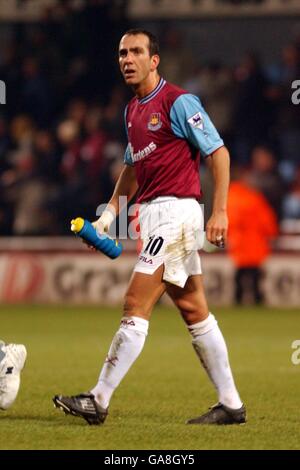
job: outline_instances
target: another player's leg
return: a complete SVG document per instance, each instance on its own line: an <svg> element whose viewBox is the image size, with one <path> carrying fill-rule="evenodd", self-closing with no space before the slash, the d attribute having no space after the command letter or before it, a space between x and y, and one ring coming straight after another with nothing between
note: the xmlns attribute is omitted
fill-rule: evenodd
<svg viewBox="0 0 300 470"><path fill-rule="evenodd" d="M244 288L244 279L245 277L244 272L244 268L241 268L237 267L235 274L235 301L237 305L242 305L243 303L243 298L245 289Z"/></svg>
<svg viewBox="0 0 300 470"><path fill-rule="evenodd" d="M261 288L262 273L260 267L253 267L252 270L253 287L253 291L254 301L256 305L262 304L264 300L264 297Z"/></svg>
<svg viewBox="0 0 300 470"><path fill-rule="evenodd" d="M18 393L20 385L20 375L25 363L27 354L25 346L21 344L6 344L1 341L0 344L0 409L5 410L9 408L14 402Z"/></svg>
<svg viewBox="0 0 300 470"><path fill-rule="evenodd" d="M205 414L194 419L189 420L187 424L239 424L244 423L246 419L245 410L235 386L229 362L227 348L222 334L215 318L209 311L207 305L201 275L189 276L184 289L171 284L167 284L167 291L170 296L179 310L187 326L192 337L192 343L196 353L217 391L219 403L213 407Z"/></svg>
<svg viewBox="0 0 300 470"><path fill-rule="evenodd" d="M153 306L165 290L165 284L162 280L163 266L161 266L151 275L138 272L134 272L125 298L124 307L124 312L119 329L115 335L112 342L106 359L101 371L97 384L90 392L71 397L59 396L53 398L56 407L63 409L68 414L82 417L91 424L100 424L104 422L106 417L109 404L113 393L134 362L142 351L147 334L149 321Z"/></svg>

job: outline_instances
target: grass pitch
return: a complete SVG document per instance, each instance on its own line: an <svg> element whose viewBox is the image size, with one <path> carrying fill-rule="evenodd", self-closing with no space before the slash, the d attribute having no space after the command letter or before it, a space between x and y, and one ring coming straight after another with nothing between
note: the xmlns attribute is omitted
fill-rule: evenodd
<svg viewBox="0 0 300 470"><path fill-rule="evenodd" d="M300 449L300 397L299 393L300 365L293 365L291 361L293 340L300 339L300 312L295 310L278 310L241 308L219 309L214 310L227 342L232 366L237 384L248 411L248 423L244 426L186 426L185 420L206 411L207 407L216 402L216 395L191 346L188 333L175 309L158 307L154 311L144 350L113 396L109 416L104 426L89 426L81 419L68 416L53 408L51 397L56 393L73 394L88 390L95 383L112 338L119 324L120 310L111 308L39 306L0 306L1 338L10 342L21 342L27 345L28 357L18 398L11 409L0 413L0 449L158 449Z"/></svg>

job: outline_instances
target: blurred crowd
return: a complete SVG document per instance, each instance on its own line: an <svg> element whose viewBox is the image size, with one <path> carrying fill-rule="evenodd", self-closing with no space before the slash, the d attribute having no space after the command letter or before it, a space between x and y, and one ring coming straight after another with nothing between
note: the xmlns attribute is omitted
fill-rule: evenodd
<svg viewBox="0 0 300 470"><path fill-rule="evenodd" d="M108 199L122 167L126 140L123 117L124 107L131 95L124 85L118 72L116 48L118 43L119 33L105 16L89 12L89 17L72 15L62 23L46 22L42 25L18 25L8 30L6 41L1 47L0 64L0 77L7 85L7 104L0 106L0 235L55 235L69 233L69 219L80 214L93 220L97 206ZM254 52L245 53L234 67L218 63L196 63L195 58L179 33L172 28L162 39L160 72L164 78L181 86L200 97L231 153L233 170L237 173L247 168L247 184L262 193L275 211L279 220L300 217L300 105L293 105L291 83L300 78L300 41L289 42L281 49L281 61L273 64L263 64ZM204 166L201 170L204 187L210 188L209 178ZM102 39L111 37L111 44Z"/></svg>

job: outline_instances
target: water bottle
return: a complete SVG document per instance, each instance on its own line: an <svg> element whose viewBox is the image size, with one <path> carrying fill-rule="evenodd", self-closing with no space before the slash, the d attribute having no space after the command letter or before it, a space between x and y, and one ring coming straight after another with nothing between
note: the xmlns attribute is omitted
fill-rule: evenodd
<svg viewBox="0 0 300 470"><path fill-rule="evenodd" d="M94 227L88 220L79 217L71 221L71 229L75 234L79 236L89 244L96 248L96 249L112 259L116 258L122 253L123 247L118 241L111 238L105 234L99 234Z"/></svg>

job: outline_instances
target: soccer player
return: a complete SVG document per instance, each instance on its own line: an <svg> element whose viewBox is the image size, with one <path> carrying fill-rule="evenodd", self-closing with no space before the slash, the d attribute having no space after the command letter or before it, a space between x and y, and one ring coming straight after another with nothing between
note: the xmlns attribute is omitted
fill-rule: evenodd
<svg viewBox="0 0 300 470"><path fill-rule="evenodd" d="M25 363L27 355L26 347L21 344L6 344L2 341L0 341L0 410L7 410L14 402L18 393L20 385L20 375Z"/></svg>
<svg viewBox="0 0 300 470"><path fill-rule="evenodd" d="M201 196L199 173L199 163L200 155L208 160L212 170L215 184L212 214L206 226L207 239L218 247L226 243L228 223L226 207L229 178L229 154L223 142L197 97L159 77L158 68L160 59L157 40L152 33L142 30L129 30L122 37L119 46L119 65L126 84L133 89L135 96L129 103L125 111L125 119L128 138L128 145L125 155L125 164L107 208L94 224L99 231L107 231L114 218L113 212L119 213L119 196L126 196L130 201L138 190L139 217L143 247L135 268L125 297L123 315L119 329L114 337L97 383L89 392L73 396L56 395L53 400L56 407L61 408L65 413L84 418L90 424L99 424L105 421L112 394L141 352L147 335L152 308L165 291L169 295L180 312L191 336L194 349L217 391L218 403L201 416L188 420L187 424L240 424L246 422L246 411L236 388L229 363L226 345L214 315L209 312L204 292L200 260L197 249L201 243L199 235L203 234L203 215L198 201Z"/></svg>

